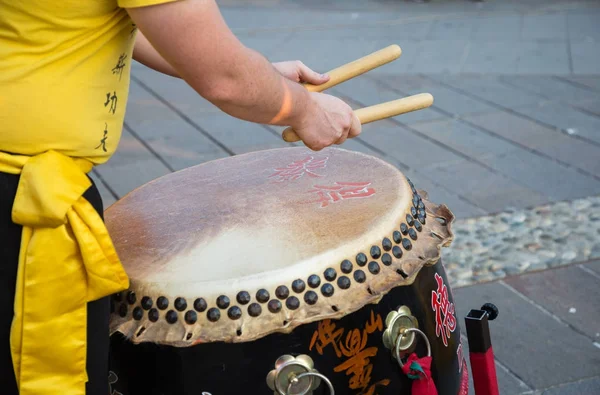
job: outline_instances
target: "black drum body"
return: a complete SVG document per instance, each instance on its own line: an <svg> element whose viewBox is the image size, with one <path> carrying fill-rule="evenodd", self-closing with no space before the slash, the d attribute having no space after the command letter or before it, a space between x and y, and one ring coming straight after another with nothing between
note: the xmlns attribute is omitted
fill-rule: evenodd
<svg viewBox="0 0 600 395"><path fill-rule="evenodd" d="M452 294L441 259L435 265L422 268L411 286L395 287L376 304L370 304L337 320L323 320L299 326L288 334L275 333L254 341L243 343L210 343L181 348L145 343L135 345L127 341L118 333L112 336L110 376L112 395L200 395L271 394L275 392L267 385L267 376L275 367L276 360L285 355L308 355L313 361L315 370L329 379L338 395L350 394L411 395L412 381L402 371L391 350L384 345L383 338L388 314L405 305L418 323L418 327L426 336L430 345L432 361L431 372L439 395L467 394L467 375L460 338L460 328ZM415 333L410 351L420 357L427 356L427 344L419 334ZM330 393L328 387L323 380L311 394L318 395Z"/></svg>

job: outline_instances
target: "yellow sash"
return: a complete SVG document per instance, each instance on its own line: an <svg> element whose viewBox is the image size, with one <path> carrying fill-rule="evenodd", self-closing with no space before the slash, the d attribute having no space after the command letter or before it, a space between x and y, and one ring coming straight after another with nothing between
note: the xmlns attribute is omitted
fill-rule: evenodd
<svg viewBox="0 0 600 395"><path fill-rule="evenodd" d="M127 289L129 281L102 220L94 208L82 195L92 185L86 174L94 167L88 160L67 157L54 150L33 157L0 153L0 171L21 175L12 211L12 221L23 226L14 305L14 317L11 330L11 351L20 395L40 395L47 394L76 395L85 394L85 384L88 379L86 370L87 302Z"/></svg>

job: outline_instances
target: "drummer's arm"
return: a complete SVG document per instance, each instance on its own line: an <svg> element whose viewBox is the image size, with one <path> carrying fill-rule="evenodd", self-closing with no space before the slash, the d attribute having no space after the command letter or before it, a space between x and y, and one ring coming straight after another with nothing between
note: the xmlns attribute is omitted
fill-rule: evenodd
<svg viewBox="0 0 600 395"><path fill-rule="evenodd" d="M201 95L226 112L235 117L255 122L283 125L294 125L302 121L302 117L307 113L304 109L311 106L309 92L300 85L283 77L267 59L257 52L244 46L233 34L224 21L214 0L172 2L159 5L127 9L131 17L145 37L165 62L163 63L154 56L146 56L146 61L182 78ZM154 58L154 62L147 61Z"/></svg>
<svg viewBox="0 0 600 395"><path fill-rule="evenodd" d="M156 50L140 30L138 30L133 51L133 58L146 66L157 71L173 77L181 78L177 72Z"/></svg>
<svg viewBox="0 0 600 395"><path fill-rule="evenodd" d="M181 78L177 72L156 50L140 30L138 30L133 52L133 58L137 61L154 70L173 77ZM283 62L271 63L279 73L290 80L298 82L306 82L317 85L327 82L328 76L317 73L299 61L287 61Z"/></svg>

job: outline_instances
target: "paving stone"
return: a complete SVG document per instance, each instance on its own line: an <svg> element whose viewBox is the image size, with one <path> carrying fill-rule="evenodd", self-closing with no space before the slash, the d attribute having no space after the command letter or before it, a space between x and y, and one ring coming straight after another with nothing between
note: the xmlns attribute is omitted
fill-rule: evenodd
<svg viewBox="0 0 600 395"><path fill-rule="evenodd" d="M575 106L581 109L583 109L599 117L600 117L600 99L596 99L592 100L582 101L576 104Z"/></svg>
<svg viewBox="0 0 600 395"><path fill-rule="evenodd" d="M412 180L417 188L427 192L429 200L438 204L445 204L452 212L457 220L481 216L486 214L486 211L466 201L457 195L449 191L445 188L434 183L424 175L417 171L412 170L402 172Z"/></svg>
<svg viewBox="0 0 600 395"><path fill-rule="evenodd" d="M600 92L600 77L588 76L570 76L566 77L561 77L565 79L597 91Z"/></svg>
<svg viewBox="0 0 600 395"><path fill-rule="evenodd" d="M470 18L460 18L462 19L440 20L435 20L427 36L428 39L441 40L447 39L448 37L452 37L455 39L469 39L472 35L474 27L473 23L474 19Z"/></svg>
<svg viewBox="0 0 600 395"><path fill-rule="evenodd" d="M216 148L212 150L207 150L204 144L193 140L191 145L188 137L180 135L175 136L149 139L146 141L159 156L175 171L200 164L205 162L227 157L230 155L221 149Z"/></svg>
<svg viewBox="0 0 600 395"><path fill-rule="evenodd" d="M487 46L488 41L499 41L514 42L519 40L520 32L523 21L522 15L514 14L516 15L496 16L490 16L474 18L472 22L473 28L471 34L471 42L478 45L472 45L471 50L476 47L480 48L483 46Z"/></svg>
<svg viewBox="0 0 600 395"><path fill-rule="evenodd" d="M338 93L345 97L351 98L355 102L359 103L359 105L351 106L355 109L382 103L389 101L396 100L409 95L409 93L400 93L388 87L394 87L393 82L383 78L376 81L372 79L361 76L345 82L331 89L329 93L338 96ZM410 124L437 119L444 119L449 118L447 114L441 112L435 108L429 108L404 114L396 117L401 123ZM403 79L399 78L397 83L401 86ZM412 77L406 77L406 81L412 79ZM434 103L436 99L434 95Z"/></svg>
<svg viewBox="0 0 600 395"><path fill-rule="evenodd" d="M424 38L431 29L432 21L408 22L400 21L396 23L387 23L383 25L368 25L346 26L337 28L309 29L294 32L294 39L307 40L321 40L324 36L330 39L354 39L358 36L359 37L375 39L386 39L398 44L403 49L403 53L398 62L405 59L404 43L408 40L420 40Z"/></svg>
<svg viewBox="0 0 600 395"><path fill-rule="evenodd" d="M524 187L505 177L495 173L475 163L466 160L461 162L440 166L430 166L419 171L430 179L471 202L489 213L504 211L509 208L526 208L542 204L549 201L547 197L529 188Z"/></svg>
<svg viewBox="0 0 600 395"><path fill-rule="evenodd" d="M562 385L543 391L541 395L592 395L600 393L600 377L594 377L592 378L586 379L572 383Z"/></svg>
<svg viewBox="0 0 600 395"><path fill-rule="evenodd" d="M289 32L283 32L281 33L268 33L244 35L238 35L238 39L246 46L257 51L267 58L271 57L274 53L292 37L293 33Z"/></svg>
<svg viewBox="0 0 600 395"><path fill-rule="evenodd" d="M596 41L594 42L584 42L571 42L571 53L573 65L573 72L576 74L600 74L600 42Z"/></svg>
<svg viewBox="0 0 600 395"><path fill-rule="evenodd" d="M177 170L211 160L228 156L227 152L221 147L212 141L200 131L183 119L180 115L169 108L163 103L144 90L138 90L129 101L125 123L163 159L167 162L172 169Z"/></svg>
<svg viewBox="0 0 600 395"><path fill-rule="evenodd" d="M464 322L464 318L470 309L479 307L487 302L495 303L500 313L497 319L489 323L495 357L512 371L518 373L520 378L533 389L544 389L568 381L572 381L597 375L599 371L598 362L598 349L592 346L592 341L569 328L529 303L500 283L489 283L456 289L454 294L458 317ZM558 356L556 350L561 350Z"/></svg>
<svg viewBox="0 0 600 395"><path fill-rule="evenodd" d="M598 99L599 94L583 87L578 86L560 79L548 76L502 76L501 81L509 84L518 89L540 95L548 99L562 101L569 103L578 102L584 100L591 100Z"/></svg>
<svg viewBox="0 0 600 395"><path fill-rule="evenodd" d="M405 95L392 90L384 85L365 76L359 76L331 88L331 92L339 93L359 103L363 106L369 106L401 98ZM428 113L425 111L418 111L415 113Z"/></svg>
<svg viewBox="0 0 600 395"><path fill-rule="evenodd" d="M492 156L508 153L519 149L519 147L504 140L500 139L457 120L450 121L430 122L411 126L426 135L462 153L467 156L480 159Z"/></svg>
<svg viewBox="0 0 600 395"><path fill-rule="evenodd" d="M597 260L586 263L585 263L581 265L588 269L593 271L599 275L600 275L600 260ZM597 331L600 332L600 329Z"/></svg>
<svg viewBox="0 0 600 395"><path fill-rule="evenodd" d="M170 170L161 162L155 158L140 160L125 164L111 164L110 161L105 164L96 167L97 171L110 187L120 198L140 186L159 177L170 173Z"/></svg>
<svg viewBox="0 0 600 395"><path fill-rule="evenodd" d="M539 95L531 94L500 82L498 76L479 76L475 77L455 76L430 76L430 78L441 81L452 86L457 90L467 92L474 97L483 99L509 109L517 108L528 105L536 104L543 100Z"/></svg>
<svg viewBox="0 0 600 395"><path fill-rule="evenodd" d="M547 102L536 106L531 106L515 109L515 111L526 116L534 119L545 124L553 126L564 131L571 130L577 136L585 137L586 139L600 143L600 118L594 116L572 108L556 103Z"/></svg>
<svg viewBox="0 0 600 395"><path fill-rule="evenodd" d="M479 73L484 72L488 73L509 74L513 74L517 72L518 58L518 54L515 50L515 46L514 41L506 42L508 41L480 41L472 41L470 45L468 54L461 71L465 73Z"/></svg>
<svg viewBox="0 0 600 395"><path fill-rule="evenodd" d="M496 367L496 373L498 386L500 394L509 394L513 395L526 393L532 391L529 387L508 371L496 361L495 365ZM475 393L473 381L472 370L469 355L469 345L466 336L463 336L462 343L469 373L469 395L476 395ZM464 317L461 317L460 325L464 326Z"/></svg>
<svg viewBox="0 0 600 395"><path fill-rule="evenodd" d="M524 295L565 322L583 332L593 339L600 330L600 306L595 301L600 300L600 278L593 277L575 265L561 268L517 276L503 280Z"/></svg>
<svg viewBox="0 0 600 395"><path fill-rule="evenodd" d="M567 22L569 37L572 41L600 41L600 28L598 22L600 19L600 10L595 11L589 10L582 12L579 9L578 11L567 13Z"/></svg>
<svg viewBox="0 0 600 395"><path fill-rule="evenodd" d="M599 181L576 170L565 166L545 157L540 156L523 149L517 149L511 152L485 159L486 164L508 177L519 183L548 196L553 200L564 200L580 198L600 193L600 185Z"/></svg>
<svg viewBox="0 0 600 395"><path fill-rule="evenodd" d="M353 18L353 12L342 9L333 10L333 12L325 12L321 10L313 10L308 7L296 8L258 9L254 9L247 6L243 8L231 8L222 10L223 17L234 33L239 34L251 31L281 28L300 27L305 28L309 27L348 24L356 23L358 18ZM360 21L361 23L370 22L385 21L390 19L389 13L377 12L371 12L362 14Z"/></svg>
<svg viewBox="0 0 600 395"><path fill-rule="evenodd" d="M457 73L461 70L467 51L467 47L468 43L462 40L450 40L430 40L422 41L419 50L416 54L414 63L408 67L407 72L430 73Z"/></svg>
<svg viewBox="0 0 600 395"><path fill-rule="evenodd" d="M107 162L112 166L132 164L141 161L157 159L156 158L153 153L149 150L124 127L118 147L116 151Z"/></svg>
<svg viewBox="0 0 600 395"><path fill-rule="evenodd" d="M522 39L527 40L547 40L551 39L558 40L564 40L567 38L566 17L565 13L552 13L554 14L540 15L524 15L523 20L523 24L521 32Z"/></svg>
<svg viewBox="0 0 600 395"><path fill-rule="evenodd" d="M568 44L561 41L555 42L539 42L521 42L515 44L515 50L517 54L517 73L542 74L570 74L569 57Z"/></svg>
<svg viewBox="0 0 600 395"><path fill-rule="evenodd" d="M376 77L381 84L408 95L413 95L421 93L430 93L434 98L433 108L454 115L463 116L467 114L494 111L495 108L480 100L474 99L464 94L459 93L454 90L424 78L393 75ZM431 111L425 111L421 110L416 112L429 113Z"/></svg>
<svg viewBox="0 0 600 395"><path fill-rule="evenodd" d="M217 112L221 111L217 107L201 96L183 80L166 75L155 71L144 66L144 67L132 73L131 94L135 97L137 91L143 97L147 97L146 92L142 92L146 89L139 85L138 81L142 83L157 94L164 100L168 101L168 103L179 110L184 112L188 111L201 112Z"/></svg>
<svg viewBox="0 0 600 395"><path fill-rule="evenodd" d="M555 130L547 128L531 120L503 112L468 116L465 120L505 138L554 158L583 170L591 174L600 174L600 147L592 145L578 139L573 138Z"/></svg>
<svg viewBox="0 0 600 395"><path fill-rule="evenodd" d="M208 132L225 146L236 154L245 153L258 150L274 148L288 147L292 145L284 141L281 137L282 127L278 133L277 133L258 124L245 121L228 115L224 113L210 114L191 114L187 115L200 127Z"/></svg>
<svg viewBox="0 0 600 395"><path fill-rule="evenodd" d="M406 168L413 168L417 169L437 164L447 164L462 161L462 157L458 156L445 148L419 136L389 120L383 120L374 123L363 125L360 139L386 153L391 157L397 160Z"/></svg>

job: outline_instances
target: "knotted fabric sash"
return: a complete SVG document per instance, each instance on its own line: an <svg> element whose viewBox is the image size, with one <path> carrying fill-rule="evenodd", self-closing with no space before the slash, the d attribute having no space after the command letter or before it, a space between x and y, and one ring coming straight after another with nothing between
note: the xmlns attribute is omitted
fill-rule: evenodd
<svg viewBox="0 0 600 395"><path fill-rule="evenodd" d="M21 175L12 211L12 221L23 226L19 258L11 338L11 352L20 395L35 395L51 394L76 395L85 394L85 385L88 379L86 369L87 303L128 288L129 281L102 220L94 208L82 195L92 184L86 174L94 167L88 160L70 158L53 150L33 157L0 153L0 171Z"/></svg>

